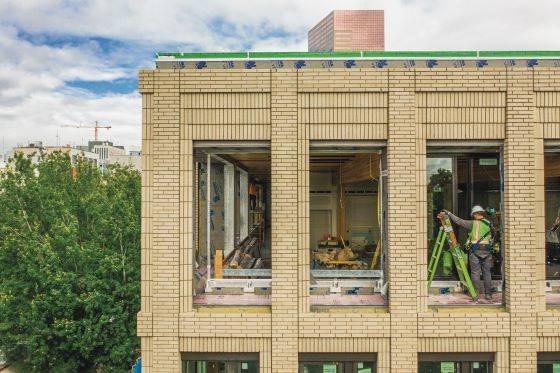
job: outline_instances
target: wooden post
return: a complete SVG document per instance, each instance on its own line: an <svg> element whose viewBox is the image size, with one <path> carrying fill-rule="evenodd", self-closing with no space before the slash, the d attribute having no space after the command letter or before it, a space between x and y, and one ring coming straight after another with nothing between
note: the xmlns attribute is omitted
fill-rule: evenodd
<svg viewBox="0 0 560 373"><path fill-rule="evenodd" d="M222 268L223 258L223 250L219 249L220 250L216 250L215 255L214 261L215 271L215 278L220 280L223 276Z"/></svg>

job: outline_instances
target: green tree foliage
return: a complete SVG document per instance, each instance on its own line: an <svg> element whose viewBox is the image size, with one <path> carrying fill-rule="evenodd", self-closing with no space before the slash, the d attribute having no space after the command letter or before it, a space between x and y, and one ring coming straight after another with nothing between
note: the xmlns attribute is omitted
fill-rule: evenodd
<svg viewBox="0 0 560 373"><path fill-rule="evenodd" d="M437 171L429 176L427 188L428 196L428 211L429 215L428 224L428 230L429 234L428 238L430 247L435 239L439 228L439 224L436 217L437 213L443 209L453 210L453 206L446 204L447 199L452 198L451 194L452 180L452 174L451 170L443 168L438 168Z"/></svg>
<svg viewBox="0 0 560 373"><path fill-rule="evenodd" d="M97 167L85 161L79 161L73 170L68 155L54 154L45 157L38 165L32 164L29 159L19 156L14 160L14 168L0 177L0 350L4 352L8 361L26 372L61 372L124 371L130 368L137 353L136 318L140 301L140 174L127 168L117 167L103 174Z"/></svg>

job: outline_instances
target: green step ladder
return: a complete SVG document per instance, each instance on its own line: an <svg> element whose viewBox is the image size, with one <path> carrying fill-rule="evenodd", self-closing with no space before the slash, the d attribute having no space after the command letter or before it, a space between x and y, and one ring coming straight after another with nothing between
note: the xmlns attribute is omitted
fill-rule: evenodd
<svg viewBox="0 0 560 373"><path fill-rule="evenodd" d="M435 243L432 252L428 267L428 289L430 289L433 279L435 275L444 246L446 242L449 244L450 249L457 272L458 272L460 283L468 290L469 294L472 298L476 298L478 294L473 284L466 264L463 256L463 252L458 243L450 220L447 214L445 212L442 217L440 217L441 226Z"/></svg>

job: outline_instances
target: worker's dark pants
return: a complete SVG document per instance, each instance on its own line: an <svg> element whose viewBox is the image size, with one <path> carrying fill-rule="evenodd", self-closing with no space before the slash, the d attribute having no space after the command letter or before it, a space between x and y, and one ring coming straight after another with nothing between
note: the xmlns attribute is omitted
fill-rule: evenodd
<svg viewBox="0 0 560 373"><path fill-rule="evenodd" d="M490 295L492 287L491 271L492 263L492 254L484 247L480 247L476 252L469 254L469 261L472 280L479 295L484 295L482 294ZM482 275L482 281L481 278L481 273Z"/></svg>
<svg viewBox="0 0 560 373"><path fill-rule="evenodd" d="M257 196L255 195L250 194L249 196L250 198L250 208L251 210L255 210L256 208Z"/></svg>

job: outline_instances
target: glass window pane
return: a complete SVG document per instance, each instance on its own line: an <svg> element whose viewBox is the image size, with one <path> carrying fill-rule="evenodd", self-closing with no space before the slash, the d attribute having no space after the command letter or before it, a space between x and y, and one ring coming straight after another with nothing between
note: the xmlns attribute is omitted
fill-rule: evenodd
<svg viewBox="0 0 560 373"><path fill-rule="evenodd" d="M428 205L428 254L430 257L433 245L438 234L440 224L436 216L442 209L453 210L453 194L452 165L453 161L450 156L445 158L427 158L427 187L428 197L427 201ZM442 263L441 259L436 272L437 276L443 276Z"/></svg>
<svg viewBox="0 0 560 373"><path fill-rule="evenodd" d="M560 361L548 361L544 362L539 362L537 368L537 373L560 373Z"/></svg>
<svg viewBox="0 0 560 373"><path fill-rule="evenodd" d="M356 364L354 372L359 373L375 373L376 371L376 367L374 362L358 362Z"/></svg>
<svg viewBox="0 0 560 373"><path fill-rule="evenodd" d="M301 364L300 371L304 373L343 373L343 364L335 362L315 362L313 363L305 363Z"/></svg>
<svg viewBox="0 0 560 373"><path fill-rule="evenodd" d="M559 238L560 230L558 227L560 224L560 155L552 154L545 155L545 213L546 235L546 278L549 280L556 280L560 279L560 242Z"/></svg>
<svg viewBox="0 0 560 373"><path fill-rule="evenodd" d="M432 362L419 362L419 373L488 373L492 373L492 362L482 361L477 362L453 361L443 362L439 361Z"/></svg>
<svg viewBox="0 0 560 373"><path fill-rule="evenodd" d="M484 361L421 361L418 365L418 369L419 373L492 373L492 362Z"/></svg>
<svg viewBox="0 0 560 373"><path fill-rule="evenodd" d="M186 373L259 373L259 364L255 361L242 362L220 361L185 361L183 364L183 372Z"/></svg>
<svg viewBox="0 0 560 373"><path fill-rule="evenodd" d="M419 365L419 373L441 373L441 362L420 362Z"/></svg>
<svg viewBox="0 0 560 373"><path fill-rule="evenodd" d="M491 373L491 363L489 362L473 362L469 363L471 369L470 370L471 373Z"/></svg>

